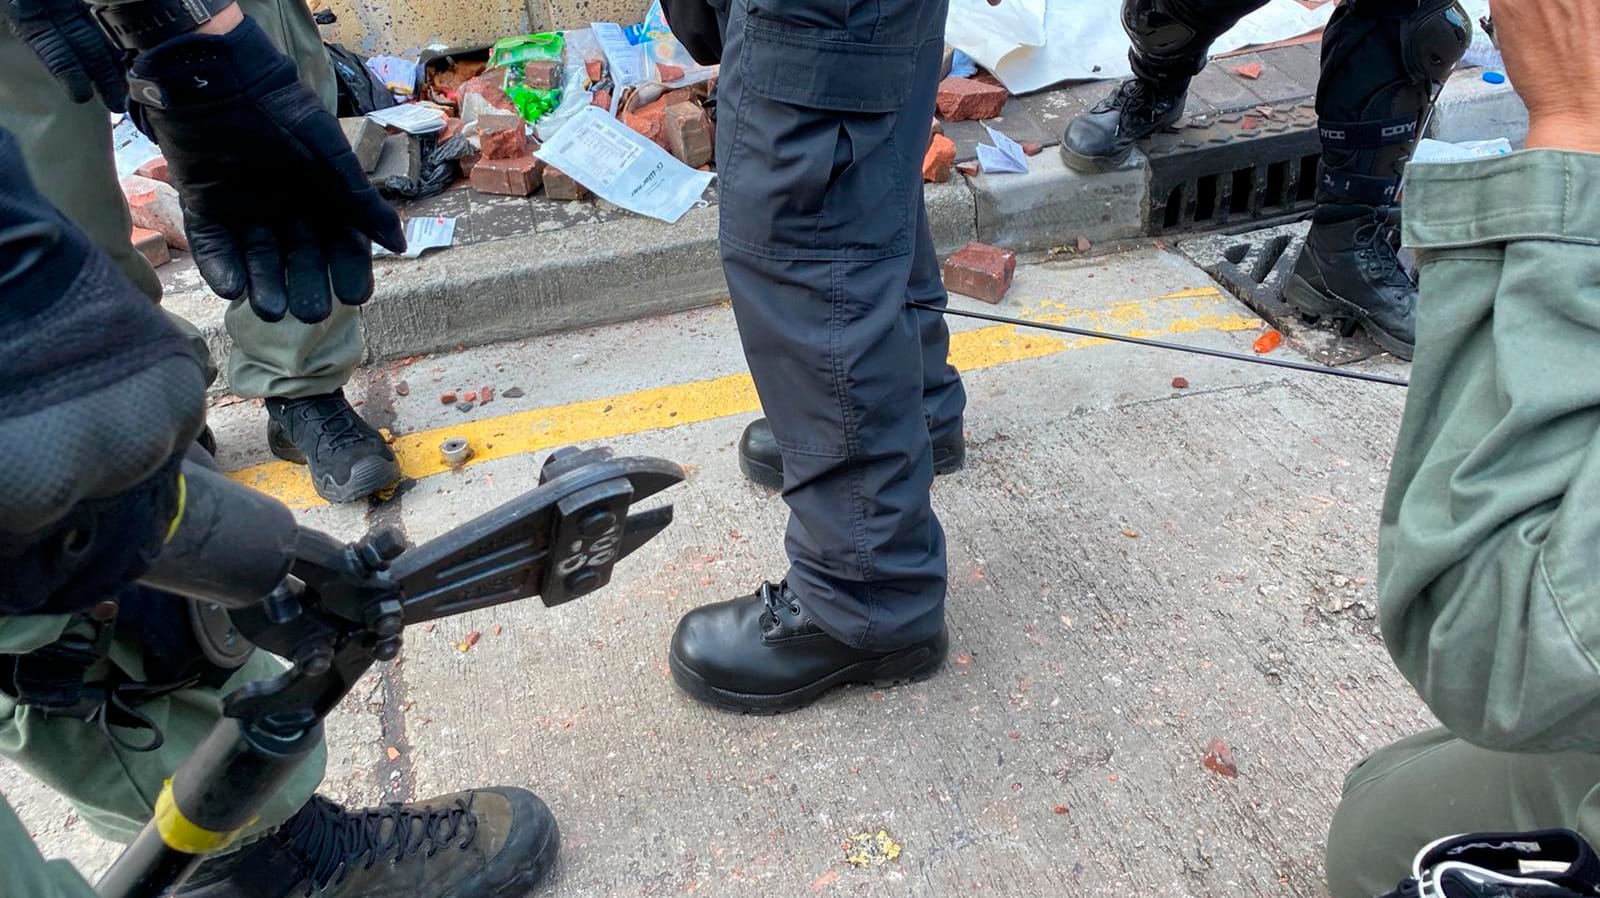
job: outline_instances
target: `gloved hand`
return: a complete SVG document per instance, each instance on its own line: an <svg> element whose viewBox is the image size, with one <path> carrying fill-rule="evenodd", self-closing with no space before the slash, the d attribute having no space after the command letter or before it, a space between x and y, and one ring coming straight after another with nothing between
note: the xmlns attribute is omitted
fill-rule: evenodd
<svg viewBox="0 0 1600 898"><path fill-rule="evenodd" d="M706 66L720 64L723 48L722 33L716 9L706 0L663 0L663 10L672 33L684 46L697 63Z"/></svg>
<svg viewBox="0 0 1600 898"><path fill-rule="evenodd" d="M88 4L80 0L5 0L4 8L13 31L26 42L76 103L88 102L98 92L105 106L113 112L126 112L128 97L123 51L113 44L91 15Z"/></svg>
<svg viewBox="0 0 1600 898"><path fill-rule="evenodd" d="M179 502L176 456L191 444L204 425L204 375L187 342L146 297L116 271L112 263L38 194L29 180L16 142L0 131L0 329L0 487L0 614L75 610L116 592L140 574L158 551Z"/></svg>
<svg viewBox="0 0 1600 898"><path fill-rule="evenodd" d="M133 96L145 129L162 148L184 209L186 230L200 273L215 293L230 301L246 297L262 319L276 322L288 314L312 324L330 315L333 300L357 306L372 296L373 282L369 239L400 253L406 244L399 218L371 186L334 117L297 77L295 67L249 17L225 35L188 34L138 55L132 69Z"/></svg>

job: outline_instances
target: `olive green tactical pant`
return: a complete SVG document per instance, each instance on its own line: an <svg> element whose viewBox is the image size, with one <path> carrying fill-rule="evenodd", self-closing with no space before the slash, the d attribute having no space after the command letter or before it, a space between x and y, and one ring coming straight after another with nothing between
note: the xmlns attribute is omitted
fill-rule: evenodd
<svg viewBox="0 0 1600 898"><path fill-rule="evenodd" d="M116 262L120 270L147 294L158 301L162 290L155 271L130 243L130 221L115 170L108 113L97 101L74 105L26 45L5 28L0 28L0 125L17 137L37 187ZM331 317L317 325L307 325L290 319L270 324L255 317L245 302L233 303L226 315L226 326L234 344L227 366L231 391L245 397L293 397L330 392L344 385L363 354L358 315L354 309L336 303ZM336 99L336 82L311 14L301 0L239 0L242 10L253 17L278 47L293 58L302 77L332 110ZM193 325L180 324L200 349L204 344Z"/></svg>

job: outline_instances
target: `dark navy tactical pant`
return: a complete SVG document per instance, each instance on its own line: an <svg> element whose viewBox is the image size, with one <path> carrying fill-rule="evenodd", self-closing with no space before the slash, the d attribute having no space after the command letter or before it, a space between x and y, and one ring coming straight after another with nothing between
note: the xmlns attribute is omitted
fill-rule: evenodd
<svg viewBox="0 0 1600 898"><path fill-rule="evenodd" d="M947 0L731 0L718 95L718 145L722 257L746 357L784 461L790 586L826 632L852 645L887 650L932 636L942 627L946 580L945 538L930 505L931 441L959 431L965 398L959 375L948 363L949 334L941 315L907 309L906 301L946 302L923 201L921 171L934 109Z"/></svg>

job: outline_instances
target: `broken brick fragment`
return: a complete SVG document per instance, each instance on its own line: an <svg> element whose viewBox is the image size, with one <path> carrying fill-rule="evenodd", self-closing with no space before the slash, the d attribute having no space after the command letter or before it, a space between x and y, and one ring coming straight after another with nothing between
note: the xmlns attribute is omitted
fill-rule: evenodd
<svg viewBox="0 0 1600 898"><path fill-rule="evenodd" d="M538 90L553 90L562 86L562 63L558 60L533 60L525 63L523 69L523 82L526 87Z"/></svg>
<svg viewBox="0 0 1600 898"><path fill-rule="evenodd" d="M981 168L978 162L974 161L961 162L954 167L956 171L968 177L974 177L980 174Z"/></svg>
<svg viewBox="0 0 1600 898"><path fill-rule="evenodd" d="M494 387L486 385L481 387L478 392L480 405L490 403L494 397Z"/></svg>
<svg viewBox="0 0 1600 898"><path fill-rule="evenodd" d="M524 121L520 116L507 114L486 114L478 116L477 125L481 154L486 160L511 159L526 155L528 151Z"/></svg>
<svg viewBox="0 0 1600 898"><path fill-rule="evenodd" d="M567 174L553 167L545 167L544 172L544 183L545 195L552 200L569 201L576 201L586 199L589 195L589 191Z"/></svg>
<svg viewBox="0 0 1600 898"><path fill-rule="evenodd" d="M683 67L666 63L658 63L657 68L659 79L662 83L674 83L682 80L685 76L685 71Z"/></svg>
<svg viewBox="0 0 1600 898"><path fill-rule="evenodd" d="M158 156L145 162L135 170L135 174L161 182L170 184L171 182L167 161L164 156Z"/></svg>
<svg viewBox="0 0 1600 898"><path fill-rule="evenodd" d="M470 179L472 187L480 193L510 196L529 196L537 190L541 184L543 165L532 156L527 154L511 159L480 159L471 169Z"/></svg>
<svg viewBox="0 0 1600 898"><path fill-rule="evenodd" d="M153 179L136 175L132 175L121 179L121 186L129 207L132 223L139 227L160 233L171 247L187 251L189 246L179 199L177 192L172 186Z"/></svg>
<svg viewBox="0 0 1600 898"><path fill-rule="evenodd" d="M463 131L465 123L460 119L455 117L447 117L445 127L440 133L437 139L439 143L443 143L457 136Z"/></svg>
<svg viewBox="0 0 1600 898"><path fill-rule="evenodd" d="M1035 156L1041 153L1043 149L1042 144L1034 142L1029 142L1021 144L1025 154L1030 157Z"/></svg>
<svg viewBox="0 0 1600 898"><path fill-rule="evenodd" d="M1009 94L1004 87L970 79L950 77L944 80L938 87L937 108L940 117L950 122L991 119L999 117Z"/></svg>
<svg viewBox="0 0 1600 898"><path fill-rule="evenodd" d="M992 304L999 303L1011 286L1016 266L1016 254L1008 250L980 243L971 243L948 258L942 270L946 289Z"/></svg>
<svg viewBox="0 0 1600 898"><path fill-rule="evenodd" d="M610 91L601 90L594 93L591 101L592 105L608 111L610 110L612 101L612 95Z"/></svg>
<svg viewBox="0 0 1600 898"><path fill-rule="evenodd" d="M935 134L925 155L922 171L923 181L929 183L943 183L951 180L956 154L956 146L951 139L941 134Z"/></svg>
<svg viewBox="0 0 1600 898"><path fill-rule="evenodd" d="M670 152L689 167L696 167L706 164L712 159L714 146L709 118L702 107L692 102L683 102L667 107L664 113L663 122Z"/></svg>
<svg viewBox="0 0 1600 898"><path fill-rule="evenodd" d="M1251 63L1232 67L1232 71L1241 77L1250 80L1256 80L1260 78L1263 73L1263 64L1259 63Z"/></svg>
<svg viewBox="0 0 1600 898"><path fill-rule="evenodd" d="M460 115L465 121L473 122L477 116L486 112L497 111L512 114L519 114L516 105L503 90L504 68L491 68L463 84L458 93Z"/></svg>
<svg viewBox="0 0 1600 898"><path fill-rule="evenodd" d="M441 393L439 398L442 405L453 405L457 403L458 397L456 393L452 391L446 391Z"/></svg>
<svg viewBox="0 0 1600 898"><path fill-rule="evenodd" d="M588 80L591 84L596 83L603 80L605 72L605 64L603 60L597 59L590 59L585 62L586 76Z"/></svg>
<svg viewBox="0 0 1600 898"><path fill-rule="evenodd" d="M163 235L155 231L135 226L131 230L130 239L135 249L146 258L152 267L159 267L171 261L171 256L167 241Z"/></svg>
<svg viewBox="0 0 1600 898"><path fill-rule="evenodd" d="M1217 774L1229 778L1237 778L1239 771L1230 748L1226 742L1220 739L1213 739L1209 744L1203 759L1204 766Z"/></svg>

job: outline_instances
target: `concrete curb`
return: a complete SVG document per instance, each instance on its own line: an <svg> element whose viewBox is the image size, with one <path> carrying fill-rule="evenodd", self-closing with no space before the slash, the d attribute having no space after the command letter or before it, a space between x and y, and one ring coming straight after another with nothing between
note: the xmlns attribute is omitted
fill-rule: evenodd
<svg viewBox="0 0 1600 898"><path fill-rule="evenodd" d="M635 217L453 248L418 259L379 262L376 297L361 310L369 362L584 328L710 305L727 299L717 251L717 212L714 207L693 210L675 225ZM1053 147L1033 159L1026 175L977 176L925 188L928 217L941 256L975 240L1025 251L1070 245L1083 236L1095 244L1149 234L1149 165L1137 152L1121 168L1105 174L1083 175L1069 170ZM1506 137L1518 145L1527 132L1526 111L1509 86L1484 83L1479 70L1458 72L1442 95L1429 133L1439 139L1457 141ZM195 276L170 291L165 305L199 325L219 360L232 346L223 326L224 304L212 297Z"/></svg>

